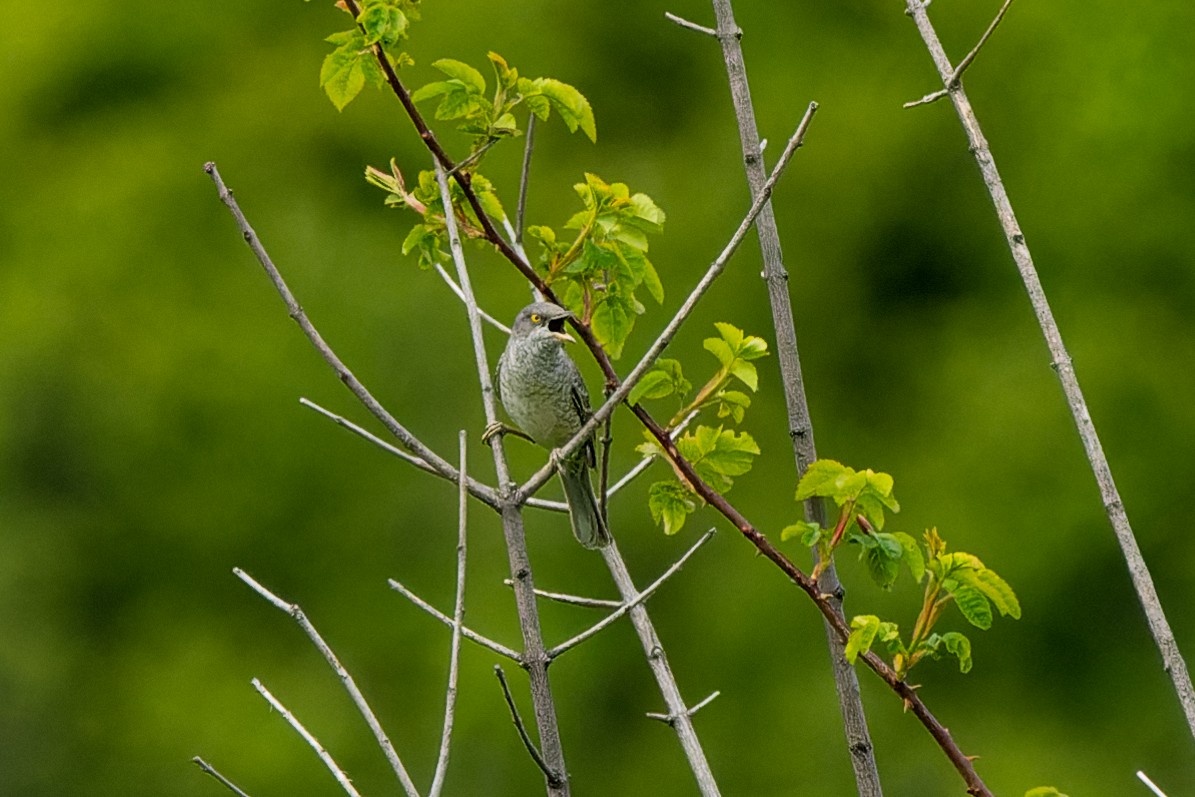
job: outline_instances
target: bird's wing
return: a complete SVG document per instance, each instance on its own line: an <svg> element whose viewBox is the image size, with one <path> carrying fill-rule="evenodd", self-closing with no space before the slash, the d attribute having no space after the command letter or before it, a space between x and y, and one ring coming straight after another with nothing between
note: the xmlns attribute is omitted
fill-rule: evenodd
<svg viewBox="0 0 1195 797"><path fill-rule="evenodd" d="M570 400L582 425L593 416L588 391L582 378L578 372L574 371L572 382L570 386ZM582 447L590 467L596 467L596 454L591 436Z"/></svg>
<svg viewBox="0 0 1195 797"><path fill-rule="evenodd" d="M493 382L493 387L495 396L504 408L505 406L501 394L501 373L505 357L505 351L498 359L495 368Z"/></svg>

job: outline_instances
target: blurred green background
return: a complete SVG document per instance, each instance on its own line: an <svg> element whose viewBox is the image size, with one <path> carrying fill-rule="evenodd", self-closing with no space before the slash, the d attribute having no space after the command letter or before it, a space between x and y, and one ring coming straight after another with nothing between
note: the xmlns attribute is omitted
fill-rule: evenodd
<svg viewBox="0 0 1195 797"><path fill-rule="evenodd" d="M458 428L469 430L473 472L493 481L462 308L434 275L420 272L398 252L412 219L385 208L361 171L394 158L410 174L429 163L393 98L372 90L338 114L316 84L326 35L347 25L329 3L89 1L0 5L5 75L0 96L0 580L0 793L7 795L218 795L226 792L189 762L201 754L255 796L340 793L314 756L248 686L255 675L304 720L368 794L396 793L384 761L329 670L293 624L232 577L237 565L306 609L370 697L419 784L429 783L441 717L449 634L384 585L394 576L444 608L451 604L455 533L454 488L398 462L300 406L301 395L376 428L303 340L237 233L201 166L214 159L315 323L357 374L416 435L453 459ZM1141 768L1172 796L1195 793L1192 741L1142 617L1034 320L951 107L900 108L937 86L930 61L900 2L738 3L758 121L774 158L810 99L822 103L806 144L775 195L820 454L893 473L904 510L891 527L916 534L935 524L955 548L975 552L1019 590L1025 617L972 635L976 667L964 678L946 661L917 671L924 696L1000 795L1047 783L1075 795L1142 795ZM1017 3L966 79L1059 320L1136 531L1183 651L1195 656L1189 493L1195 478L1195 138L1189 92L1195 80L1188 1ZM550 75L578 86L596 108L599 144L541 125L528 221L559 225L576 207L572 186L588 170L649 193L670 215L651 251L669 296L645 315L622 363L631 363L727 239L749 202L717 43L664 22L666 9L712 25L706 3L430 0L410 42L412 86L435 78L430 61L448 56L481 65L492 48L529 76ZM612 519L633 572L646 584L710 524L723 530L649 605L687 698L723 692L696 722L726 795L852 794L821 626L809 603L708 509L672 539L651 526L644 479L613 504ZM630 628L621 623L551 669L575 795L695 793L673 734L642 716L662 705ZM518 744L483 650L466 647L449 794L541 794L541 780ZM962 784L922 728L867 671L860 675L888 795L960 795ZM764 453L730 497L770 534L798 517L776 360L761 363L761 390L746 422ZM699 374L712 321L727 320L772 340L755 241L743 249L671 351ZM497 519L473 503L468 623L513 645L518 638ZM560 516L530 513L527 528L539 586L612 597L601 559L573 544ZM849 607L911 623L918 595L907 586L878 594L848 551L841 563ZM931 13L955 61L970 48L1000 4L937 0ZM478 250L472 272L489 312L511 318L527 295L508 265ZM585 610L543 606L548 639L561 640L596 619ZM486 168L512 207L520 146L492 153ZM633 464L639 431L624 417L616 425L616 473ZM543 451L512 444L515 471L524 477L543 461ZM511 672L526 712L525 678Z"/></svg>

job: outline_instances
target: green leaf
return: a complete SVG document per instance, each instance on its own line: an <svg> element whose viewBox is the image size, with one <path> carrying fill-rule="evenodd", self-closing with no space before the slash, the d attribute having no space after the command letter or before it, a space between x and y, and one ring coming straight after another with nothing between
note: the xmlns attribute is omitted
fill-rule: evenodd
<svg viewBox="0 0 1195 797"><path fill-rule="evenodd" d="M995 606L1001 615L1019 619L1021 615L1021 609L1018 599L1010 585L988 567L976 572L973 585L980 590Z"/></svg>
<svg viewBox="0 0 1195 797"><path fill-rule="evenodd" d="M445 58L432 62L432 66L451 78L459 81L468 89L470 94L484 95L486 91L486 84L484 78L480 72L468 64L451 59Z"/></svg>
<svg viewBox="0 0 1195 797"><path fill-rule="evenodd" d="M902 544L892 534L876 533L862 538L865 544L861 555L865 561L870 575L877 585L886 590L891 588L897 578L904 551Z"/></svg>
<svg viewBox="0 0 1195 797"><path fill-rule="evenodd" d="M924 557L918 543L911 535L901 532L896 532L891 535L901 544L903 551L903 559L916 583L920 583L924 575L926 567Z"/></svg>
<svg viewBox="0 0 1195 797"><path fill-rule="evenodd" d="M637 193L628 198L633 216L627 221L648 232L659 233L666 219L664 211L647 195L643 193Z"/></svg>
<svg viewBox="0 0 1195 797"><path fill-rule="evenodd" d="M380 42L386 45L393 44L406 35L409 22L405 14L397 8L383 2L366 3L356 20L364 32L366 46Z"/></svg>
<svg viewBox="0 0 1195 797"><path fill-rule="evenodd" d="M417 89L411 93L411 100L418 103L430 98L442 95L456 88L455 84L445 81L436 81L425 85Z"/></svg>
<svg viewBox="0 0 1195 797"><path fill-rule="evenodd" d="M815 523L804 521L798 521L798 522L785 527L781 531L781 541L783 542L799 536L801 544L807 547L813 546L823 536L824 530Z"/></svg>
<svg viewBox="0 0 1195 797"><path fill-rule="evenodd" d="M662 526L666 535L676 534L683 526L688 515L697 510L697 503L692 493L676 481L655 482L649 490L649 509L655 523Z"/></svg>
<svg viewBox="0 0 1195 797"><path fill-rule="evenodd" d="M541 94L546 97L571 132L575 132L579 127L592 142L596 142L596 126L592 109L587 99L573 86L551 78L540 78L535 83Z"/></svg>
<svg viewBox="0 0 1195 797"><path fill-rule="evenodd" d="M626 398L629 404L637 404L646 399L656 399L666 397L674 392L674 384L668 373L654 368L648 371L632 389Z"/></svg>
<svg viewBox="0 0 1195 797"><path fill-rule="evenodd" d="M850 469L836 461L827 459L819 459L810 464L799 482L795 498L799 502L816 496L827 497L835 496L839 479L847 473Z"/></svg>
<svg viewBox="0 0 1195 797"><path fill-rule="evenodd" d="M719 392L715 397L717 404L717 416L721 418L730 416L735 423L741 423L746 409L750 406L751 400L748 395L739 391L725 390Z"/></svg>
<svg viewBox="0 0 1195 797"><path fill-rule="evenodd" d="M495 71L495 75L499 85L504 89L508 90L514 88L517 83L518 77L518 73L516 69L511 68L503 57L492 51L487 54Z"/></svg>
<svg viewBox="0 0 1195 797"><path fill-rule="evenodd" d="M643 282L649 293L658 304L662 304L664 300L664 289L656 270L648 259L644 256L643 261L644 271Z"/></svg>
<svg viewBox="0 0 1195 797"><path fill-rule="evenodd" d="M971 645L969 639L964 635L958 632L948 632L941 635L940 639L947 652L955 656L959 662L960 672L965 674L971 670L973 664L971 654Z"/></svg>
<svg viewBox="0 0 1195 797"><path fill-rule="evenodd" d="M623 347L633 327L635 319L634 307L620 295L607 293L594 309L591 321L591 327L595 335L612 359L618 359L621 355Z"/></svg>
<svg viewBox="0 0 1195 797"><path fill-rule="evenodd" d="M347 41L325 57L320 71L320 84L339 112L359 94L366 82L366 75L362 65L362 58L373 58L370 54L362 52L354 45L359 42L363 45L363 39L358 32L355 39L350 37ZM336 34L328 40L345 41L344 34Z"/></svg>
<svg viewBox="0 0 1195 797"><path fill-rule="evenodd" d="M1068 795L1064 794L1054 787L1035 787L1025 792L1024 797L1068 797Z"/></svg>
<svg viewBox="0 0 1195 797"><path fill-rule="evenodd" d="M881 624L880 618L874 615L860 615L851 619L851 630L845 648L845 659L853 665L858 656L869 651Z"/></svg>
<svg viewBox="0 0 1195 797"><path fill-rule="evenodd" d="M702 425L694 432L688 432L676 441L677 449L693 466L698 475L719 493L727 492L733 484L733 477L745 474L753 466L755 456L759 455L760 450L751 436L745 432L737 434L732 430Z"/></svg>
<svg viewBox="0 0 1195 797"><path fill-rule="evenodd" d="M954 599L965 619L974 626L983 630L990 629L993 619L991 605L983 593L974 587L949 580L943 583Z"/></svg>

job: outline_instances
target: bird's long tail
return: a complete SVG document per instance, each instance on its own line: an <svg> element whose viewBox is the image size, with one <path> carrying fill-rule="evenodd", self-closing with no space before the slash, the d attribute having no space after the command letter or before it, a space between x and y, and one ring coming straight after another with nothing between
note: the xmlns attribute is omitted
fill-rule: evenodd
<svg viewBox="0 0 1195 797"><path fill-rule="evenodd" d="M569 514L573 532L578 541L586 548L593 549L604 547L610 543L611 537L601 514L585 463L564 463L559 470L567 502L570 509Z"/></svg>

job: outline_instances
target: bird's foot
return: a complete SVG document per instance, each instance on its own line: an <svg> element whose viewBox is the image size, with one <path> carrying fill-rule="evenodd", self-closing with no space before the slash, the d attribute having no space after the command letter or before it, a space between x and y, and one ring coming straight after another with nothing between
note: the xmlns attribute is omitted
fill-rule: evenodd
<svg viewBox="0 0 1195 797"><path fill-rule="evenodd" d="M507 434L512 434L516 436L521 437L529 441L534 442L530 436L523 432L499 421L495 421L487 426L482 435L482 442L491 447L495 437L499 438Z"/></svg>

